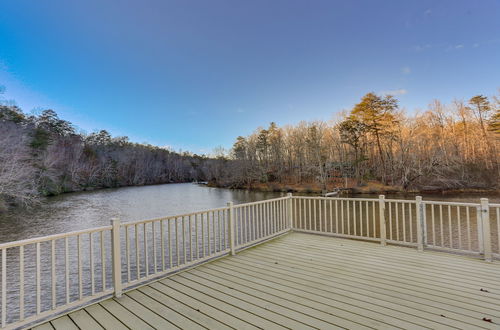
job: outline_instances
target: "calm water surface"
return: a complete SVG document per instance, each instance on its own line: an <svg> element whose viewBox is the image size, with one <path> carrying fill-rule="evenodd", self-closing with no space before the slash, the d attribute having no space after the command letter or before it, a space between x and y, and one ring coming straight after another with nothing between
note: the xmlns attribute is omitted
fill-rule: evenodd
<svg viewBox="0 0 500 330"><path fill-rule="evenodd" d="M225 206L227 201L232 201L236 204L283 196L283 193L260 192L212 188L195 184L188 183L184 184L171 184L137 187L128 187L113 189L107 189L89 192L72 193L48 198L39 206L30 210L24 210L18 209L11 212L0 214L0 243L90 228L109 224L112 217L119 217L123 222L134 221L186 213ZM477 202L483 197L489 198L491 203L500 203L500 195L488 194L479 194L441 195L434 194L422 196L428 200L435 200ZM414 199L413 195L390 195L385 198ZM376 195L354 195L350 197L376 198Z"/></svg>
<svg viewBox="0 0 500 330"><path fill-rule="evenodd" d="M185 184L168 184L160 185L97 190L98 191L73 193L48 198L39 206L30 210L24 210L18 209L11 212L0 214L0 243L91 228L110 224L110 219L117 216L124 222L134 221L186 213L225 206L228 201L232 201L236 204L278 197L285 194L279 193L251 192L247 191L213 188L195 184L187 183Z"/></svg>

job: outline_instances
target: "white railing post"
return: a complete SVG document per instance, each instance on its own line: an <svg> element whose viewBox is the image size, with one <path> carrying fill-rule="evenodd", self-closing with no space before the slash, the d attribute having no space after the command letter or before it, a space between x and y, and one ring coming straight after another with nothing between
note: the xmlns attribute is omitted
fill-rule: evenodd
<svg viewBox="0 0 500 330"><path fill-rule="evenodd" d="M482 211L482 206L480 203L476 208L476 215L477 229L478 249L480 254L484 254L483 230Z"/></svg>
<svg viewBox="0 0 500 330"><path fill-rule="evenodd" d="M479 233L479 235L483 234L482 235L484 258L486 261L491 262L492 260L492 252L491 239L490 224L489 207L489 203L487 198L481 198L481 204L480 211L481 219L477 219L482 222L482 233Z"/></svg>
<svg viewBox="0 0 500 330"><path fill-rule="evenodd" d="M111 233L112 243L111 241L112 264L112 273L114 289L114 296L118 298L121 297L122 293L121 265L121 255L120 232L120 220L117 218L113 218L111 221L112 228Z"/></svg>
<svg viewBox="0 0 500 330"><path fill-rule="evenodd" d="M228 213L228 225L229 235L230 251L231 255L235 255L236 254L235 247L235 230L234 215L233 202L227 202L227 207L229 208Z"/></svg>
<svg viewBox="0 0 500 330"><path fill-rule="evenodd" d="M292 193L287 193L287 198L288 196L287 203L287 210L288 220L289 224L288 224L290 232L293 228L293 224L292 205Z"/></svg>
<svg viewBox="0 0 500 330"><path fill-rule="evenodd" d="M418 251L422 251L424 250L425 242L426 228L425 219L425 206L422 202L422 196L416 196L416 214L417 236L417 247Z"/></svg>
<svg viewBox="0 0 500 330"><path fill-rule="evenodd" d="M383 195L379 195L379 216L380 236L381 244L382 246L386 246L386 231L385 210L385 196Z"/></svg>

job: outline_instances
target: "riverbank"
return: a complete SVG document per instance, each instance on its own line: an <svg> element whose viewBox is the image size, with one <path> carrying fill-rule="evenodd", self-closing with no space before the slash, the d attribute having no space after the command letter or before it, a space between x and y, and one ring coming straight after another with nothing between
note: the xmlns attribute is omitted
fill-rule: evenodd
<svg viewBox="0 0 500 330"><path fill-rule="evenodd" d="M347 188L341 188L342 191L350 195L363 194L363 195L370 194L376 195L383 194L424 194L429 195L434 194L438 195L459 194L496 194L500 195L500 190L496 189L465 188L463 189L450 189L429 187L425 187L421 189L412 189L406 190L399 186L393 186L383 185L382 183L373 181L360 186L354 186ZM273 182L252 184L247 186L231 187L222 186L212 182L208 182L207 186L218 188L225 188L265 192L288 192L302 194L316 194L320 195L326 193L321 184L317 183L294 184ZM332 185L328 185L326 191L329 192L334 191L338 188Z"/></svg>

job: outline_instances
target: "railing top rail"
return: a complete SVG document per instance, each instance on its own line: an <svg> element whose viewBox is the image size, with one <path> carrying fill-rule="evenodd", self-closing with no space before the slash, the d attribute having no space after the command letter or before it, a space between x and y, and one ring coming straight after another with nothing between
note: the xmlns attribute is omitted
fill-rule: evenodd
<svg viewBox="0 0 500 330"><path fill-rule="evenodd" d="M361 201L374 202L378 202L380 198L353 198L339 197L309 196L293 196L293 198L297 199L301 199L322 200L332 200L353 201ZM384 201L388 202L409 203L415 203L415 200L392 199L391 199L384 199Z"/></svg>
<svg viewBox="0 0 500 330"><path fill-rule="evenodd" d="M9 242L4 243L0 244L0 250L15 247L43 242L50 241L67 237L75 236L108 230L112 230L112 226L103 226L99 227L96 227L82 230L63 233L50 235L46 236L32 238L28 239Z"/></svg>
<svg viewBox="0 0 500 330"><path fill-rule="evenodd" d="M224 211L230 209L227 207L222 207L220 208L208 209L206 210L198 211L190 213L186 213L182 214L163 217L150 219L133 221L129 222L125 222L121 223L121 226L133 226L139 224L155 222L159 221L163 221L172 220L184 217L192 216L206 213L211 212Z"/></svg>
<svg viewBox="0 0 500 330"><path fill-rule="evenodd" d="M335 197L313 196L293 196L294 199L300 199L323 200L330 200L353 201L360 201L377 202L380 198L357 198ZM426 204L439 205L459 206L470 207L478 207L482 204L478 203L466 202L436 201L422 199L422 203ZM413 204L417 201L413 199L389 199L387 198L383 200L388 203L404 203ZM489 206L492 207L500 207L500 204L496 203L490 203Z"/></svg>
<svg viewBox="0 0 500 330"><path fill-rule="evenodd" d="M439 201L434 201L422 200L422 203L426 204L437 205L444 205L457 206L476 207L480 206L480 203L460 202Z"/></svg>
<svg viewBox="0 0 500 330"><path fill-rule="evenodd" d="M284 196L286 197L281 197L269 199L264 200L260 201L246 203L236 204L232 207L235 208L239 208L247 206L249 206L266 203L268 202L275 201L285 200L289 198L290 197Z"/></svg>

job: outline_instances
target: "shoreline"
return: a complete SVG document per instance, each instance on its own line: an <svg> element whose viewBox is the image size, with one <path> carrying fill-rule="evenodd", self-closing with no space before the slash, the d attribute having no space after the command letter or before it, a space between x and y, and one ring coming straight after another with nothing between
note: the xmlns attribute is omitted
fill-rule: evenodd
<svg viewBox="0 0 500 330"><path fill-rule="evenodd" d="M486 194L500 195L500 189L469 188L455 189L446 189L442 188L438 189L418 189L404 190L398 187L378 185L379 184L358 187L344 188L340 188L345 192L341 192L341 194L353 195L358 195L362 194L367 195L416 195L420 194L427 195L450 195L473 194ZM260 184L248 186L234 187L220 185L210 182L204 185L208 187L263 192L286 192L302 194L319 194L323 195L325 191L319 187L309 184L293 184L295 185L274 183L266 184ZM335 190L331 188L328 192Z"/></svg>

